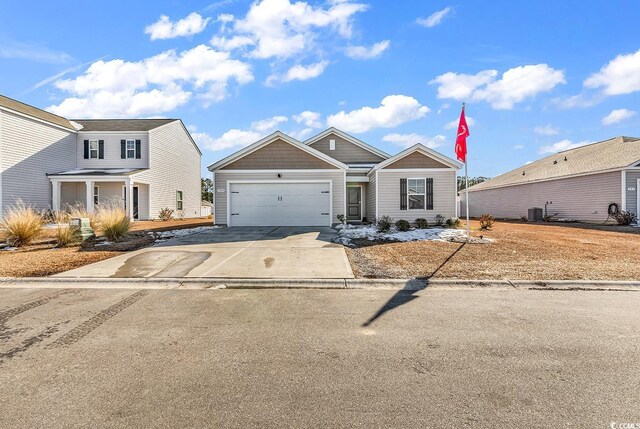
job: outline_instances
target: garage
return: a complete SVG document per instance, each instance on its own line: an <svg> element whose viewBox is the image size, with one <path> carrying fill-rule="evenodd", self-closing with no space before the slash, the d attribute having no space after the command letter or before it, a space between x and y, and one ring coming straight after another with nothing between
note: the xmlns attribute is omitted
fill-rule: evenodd
<svg viewBox="0 0 640 429"><path fill-rule="evenodd" d="M307 182L303 181L287 182L283 181L271 182L256 182L228 181L228 226L330 226L332 217L331 208L331 181L321 181Z"/></svg>

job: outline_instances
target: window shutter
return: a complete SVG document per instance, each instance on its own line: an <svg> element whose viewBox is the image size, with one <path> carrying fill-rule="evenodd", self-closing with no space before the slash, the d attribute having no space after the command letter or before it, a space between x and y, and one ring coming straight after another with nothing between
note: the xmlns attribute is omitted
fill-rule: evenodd
<svg viewBox="0 0 640 429"><path fill-rule="evenodd" d="M141 159L141 140L136 140L135 143L135 153L136 151L135 158L137 159Z"/></svg>
<svg viewBox="0 0 640 429"><path fill-rule="evenodd" d="M433 210L433 202L434 198L433 191L433 178L426 178L426 210Z"/></svg>
<svg viewBox="0 0 640 429"><path fill-rule="evenodd" d="M98 145L99 145L98 150L99 151L98 158L100 159L104 159L104 140L99 140Z"/></svg>
<svg viewBox="0 0 640 429"><path fill-rule="evenodd" d="M84 159L89 159L89 140L84 140Z"/></svg>
<svg viewBox="0 0 640 429"><path fill-rule="evenodd" d="M404 178L400 180L400 210L407 210L407 180L408 179Z"/></svg>
<svg viewBox="0 0 640 429"><path fill-rule="evenodd" d="M121 140L121 159L126 159L126 140Z"/></svg>

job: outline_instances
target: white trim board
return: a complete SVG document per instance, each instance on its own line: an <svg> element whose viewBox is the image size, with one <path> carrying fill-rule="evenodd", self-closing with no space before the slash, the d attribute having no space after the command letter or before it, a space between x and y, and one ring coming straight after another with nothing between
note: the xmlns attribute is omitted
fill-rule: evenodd
<svg viewBox="0 0 640 429"><path fill-rule="evenodd" d="M305 183L329 183L329 226L333 226L333 179L311 180L272 180L268 179L266 180L226 180L226 225L231 227L230 220L231 213L230 198L230 185L234 183L245 183L249 184L254 183L290 183L294 184ZM346 200L346 194L345 196L345 202Z"/></svg>
<svg viewBox="0 0 640 429"><path fill-rule="evenodd" d="M261 173L271 173L275 174L282 173L303 173L328 172L335 173L339 171L339 169L260 169L238 170L215 170L225 174L230 173L242 174Z"/></svg>
<svg viewBox="0 0 640 429"><path fill-rule="evenodd" d="M360 223L365 218L364 213L366 205L365 204L365 194L364 185L347 185L346 189L345 198L345 204L348 209L348 188L360 188ZM348 212L345 210L345 222L349 222L348 216Z"/></svg>

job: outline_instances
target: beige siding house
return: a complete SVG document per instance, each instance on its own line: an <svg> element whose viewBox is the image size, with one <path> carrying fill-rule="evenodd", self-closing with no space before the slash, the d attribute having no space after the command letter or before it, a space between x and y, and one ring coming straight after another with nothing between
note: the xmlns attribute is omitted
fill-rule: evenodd
<svg viewBox="0 0 640 429"><path fill-rule="evenodd" d="M209 166L214 182L214 222L219 225L238 226L329 226L339 222L339 218L343 214L348 222L366 222L385 215L413 222L417 218L433 219L437 214L447 217L455 216L456 173L461 164L419 144L392 156L335 128L331 128L303 143L281 132L277 132Z"/></svg>
<svg viewBox="0 0 640 429"><path fill-rule="evenodd" d="M21 200L41 210L60 210L73 205L81 205L91 212L100 204L114 201L126 208L133 219L149 219L157 217L160 208L167 207L180 212L183 217L200 217L200 152L180 120L166 119L69 120L0 95L0 216L5 208Z"/></svg>
<svg viewBox="0 0 640 429"><path fill-rule="evenodd" d="M536 207L544 208L547 203L547 213L556 217L588 222L605 222L609 216L609 208L633 212L637 215L640 183L640 139L631 137L617 137L608 140L557 153L521 167L469 188L469 209L471 217L478 217L485 212L499 218L517 219L528 215L528 209ZM462 211L465 211L465 193L460 193L462 201Z"/></svg>

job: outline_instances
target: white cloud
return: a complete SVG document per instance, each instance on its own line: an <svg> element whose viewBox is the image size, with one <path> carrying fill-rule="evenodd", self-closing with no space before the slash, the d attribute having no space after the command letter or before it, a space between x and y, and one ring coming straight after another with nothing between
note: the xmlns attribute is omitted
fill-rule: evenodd
<svg viewBox="0 0 640 429"><path fill-rule="evenodd" d="M460 74L449 72L435 78L429 83L438 85L438 98L450 98L458 100L470 99L474 101L485 101L491 104L494 109L512 109L514 105L528 98L533 97L542 92L550 91L557 85L566 83L563 71L554 69L545 64L539 64L515 67L503 73L501 78L496 80L498 72L494 70L485 70L474 75Z"/></svg>
<svg viewBox="0 0 640 429"><path fill-rule="evenodd" d="M519 145L514 145L513 148L515 150L520 150L524 148L524 145L518 144Z"/></svg>
<svg viewBox="0 0 640 429"><path fill-rule="evenodd" d="M450 7L446 7L441 10L434 13L426 18L418 18L416 22L421 25L430 28L434 27L440 24L444 17L451 13L453 9Z"/></svg>
<svg viewBox="0 0 640 429"><path fill-rule="evenodd" d="M539 148L539 154L550 154L575 148L586 145L592 143L589 141L583 141L575 143L568 139L564 139L550 145L544 145Z"/></svg>
<svg viewBox="0 0 640 429"><path fill-rule="evenodd" d="M204 18L196 12L193 12L186 17L174 22L171 21L167 15L161 15L158 21L153 24L149 25L145 28L145 34L149 34L151 40L168 39L179 37L190 36L203 32L211 18Z"/></svg>
<svg viewBox="0 0 640 429"><path fill-rule="evenodd" d="M403 148L407 148L419 143L433 149L442 146L446 139L446 137L442 135L438 135L431 137L414 133L408 134L391 133L386 135L382 138L383 141L390 142Z"/></svg>
<svg viewBox="0 0 640 429"><path fill-rule="evenodd" d="M50 111L68 117L124 117L152 115L170 111L187 102L194 93L207 102L219 101L226 97L227 87L231 80L241 85L254 80L249 64L231 58L229 53L216 51L204 45L199 45L192 49L178 53L173 49L137 62L131 62L118 59L109 61L100 60L94 63L81 75L73 79L60 80L55 83L56 87L72 95L59 104L48 107Z"/></svg>
<svg viewBox="0 0 640 429"><path fill-rule="evenodd" d="M312 128L307 127L300 130L296 130L288 132L288 135L300 141L303 141L310 137L314 132L314 129Z"/></svg>
<svg viewBox="0 0 640 429"><path fill-rule="evenodd" d="M447 129L457 129L459 125L459 118L457 118L447 123L444 128ZM476 123L475 119L472 117L464 115L468 126L471 127L475 125Z"/></svg>
<svg viewBox="0 0 640 429"><path fill-rule="evenodd" d="M247 130L237 129L231 129L224 133L218 137L213 137L204 132L200 132L192 133L192 136L198 145L212 151L217 151L229 149L239 149L247 146L259 140L269 134L277 130L278 126L289 119L285 116L276 116L253 122Z"/></svg>
<svg viewBox="0 0 640 429"><path fill-rule="evenodd" d="M304 111L299 114L291 116L297 123L303 123L306 127L315 128L321 128L322 126L321 118L321 114L317 112L309 111Z"/></svg>
<svg viewBox="0 0 640 429"><path fill-rule="evenodd" d="M384 98L378 108L366 107L348 112L341 111L327 118L328 125L338 128L347 132L362 133L374 128L392 128L406 122L422 118L429 112L429 108L420 104L415 98L403 95L391 95Z"/></svg>
<svg viewBox="0 0 640 429"><path fill-rule="evenodd" d="M60 64L69 62L72 58L69 54L61 51L57 51L43 46L15 41L4 38L0 41L0 58L21 59L41 63Z"/></svg>
<svg viewBox="0 0 640 429"><path fill-rule="evenodd" d="M603 125L611 125L622 121L632 117L637 113L627 109L615 109L610 112L607 116L603 117L601 121Z"/></svg>
<svg viewBox="0 0 640 429"><path fill-rule="evenodd" d="M273 74L268 77L266 81L266 85L271 85L276 82L289 82L295 80L306 80L318 77L324 72L329 63L328 61L320 61L320 62L311 64L306 66L302 65L296 65L291 67L288 71L283 74Z"/></svg>
<svg viewBox="0 0 640 429"><path fill-rule="evenodd" d="M299 53L310 50L319 36L318 29L334 29L340 37L347 39L351 37L352 33L353 18L356 13L368 10L368 5L347 0L329 2L328 7L314 6L304 1L299 1L292 3L288 0L261 0L253 3L245 17L241 19L234 19L231 26L220 29L223 34L218 37L235 37L240 36L249 38L253 47L247 54L252 57L264 59L273 58L289 58ZM248 42L241 46L249 46ZM231 23L228 17L226 23ZM217 44L219 39L214 39Z"/></svg>
<svg viewBox="0 0 640 429"><path fill-rule="evenodd" d="M536 134L543 135L547 136L556 135L559 133L559 129L549 124L549 125L542 126L538 126L533 129Z"/></svg>
<svg viewBox="0 0 640 429"><path fill-rule="evenodd" d="M374 44L370 47L362 46L351 46L347 47L345 52L347 57L354 59L370 59L375 58L381 55L390 45L390 40L385 40Z"/></svg>
<svg viewBox="0 0 640 429"><path fill-rule="evenodd" d="M640 49L634 53L630 54L623 54L619 55L600 69L600 71L592 75L584 81L584 86L588 88L602 88L604 95L615 95L628 94L636 91L640 91Z"/></svg>

